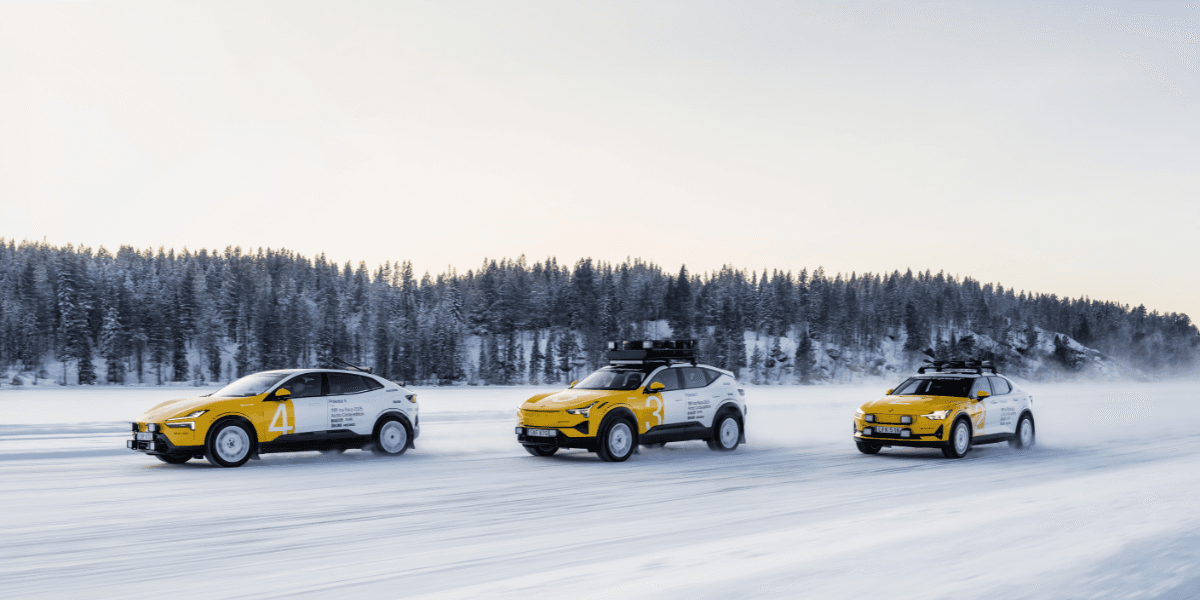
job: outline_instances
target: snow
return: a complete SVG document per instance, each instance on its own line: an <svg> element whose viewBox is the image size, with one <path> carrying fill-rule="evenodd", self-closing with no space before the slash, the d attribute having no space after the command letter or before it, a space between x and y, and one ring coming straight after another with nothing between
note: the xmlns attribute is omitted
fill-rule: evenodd
<svg viewBox="0 0 1200 600"><path fill-rule="evenodd" d="M200 461L174 467L123 449L127 422L152 404L198 391L194 388L46 388L0 391L0 597L351 597L537 597L566 593L578 598L632 597L1189 598L1200 583L1200 466L1194 384L1180 383L1025 384L1034 393L1039 446L1025 453L1000 445L978 447L964 460L946 460L935 450L891 449L872 457L857 453L849 435L853 409L890 386L747 386L749 444L732 453L714 453L699 441L646 450L626 463L610 464L577 450L546 459L527 456L511 432L518 402L543 388L418 388L423 428L415 450L396 460L353 451L332 458L314 453L269 455L240 469L216 469Z"/></svg>

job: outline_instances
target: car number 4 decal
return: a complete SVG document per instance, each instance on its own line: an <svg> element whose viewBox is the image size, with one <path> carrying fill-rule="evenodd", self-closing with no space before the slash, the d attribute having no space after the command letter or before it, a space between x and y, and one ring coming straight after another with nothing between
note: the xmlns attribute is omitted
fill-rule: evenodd
<svg viewBox="0 0 1200 600"><path fill-rule="evenodd" d="M293 428L289 426L288 421L287 408L286 403L280 403L267 430L273 432L289 433Z"/></svg>

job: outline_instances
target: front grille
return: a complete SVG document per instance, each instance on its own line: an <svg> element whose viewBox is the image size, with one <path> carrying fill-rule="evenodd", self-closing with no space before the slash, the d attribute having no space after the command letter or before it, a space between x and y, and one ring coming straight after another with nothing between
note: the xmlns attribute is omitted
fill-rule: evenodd
<svg viewBox="0 0 1200 600"><path fill-rule="evenodd" d="M902 417L911 415L893 415L875 414L875 422L882 424L902 424ZM915 417L913 417L911 422L915 421Z"/></svg>

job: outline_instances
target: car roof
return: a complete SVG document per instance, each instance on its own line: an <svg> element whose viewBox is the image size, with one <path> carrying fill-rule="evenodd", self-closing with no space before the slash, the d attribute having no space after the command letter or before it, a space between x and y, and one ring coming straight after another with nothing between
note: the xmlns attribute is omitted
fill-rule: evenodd
<svg viewBox="0 0 1200 600"><path fill-rule="evenodd" d="M915 378L975 378L986 376L1003 377L1007 378L1004 375L996 373L986 373L982 374L974 373L927 373L925 374L919 374L912 376Z"/></svg>
<svg viewBox="0 0 1200 600"><path fill-rule="evenodd" d="M375 377L380 377L380 376L370 373L340 369L318 368L310 368L308 369L280 369L265 371L261 373L270 373L293 374L318 372L339 373L345 373L359 375L367 375Z"/></svg>

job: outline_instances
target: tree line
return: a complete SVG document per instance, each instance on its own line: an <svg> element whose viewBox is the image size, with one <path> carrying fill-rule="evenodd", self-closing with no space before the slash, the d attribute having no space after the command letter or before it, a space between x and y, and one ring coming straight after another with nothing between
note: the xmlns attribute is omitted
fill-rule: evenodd
<svg viewBox="0 0 1200 600"><path fill-rule="evenodd" d="M338 265L321 255L312 260L287 250L149 250L123 246L116 251L0 240L0 369L82 384L226 381L258 370L330 365L335 357L371 366L390 379L429 383L543 384L567 382L602 363L607 340L697 337L704 362L733 371L774 369L784 381L808 383L825 377L818 366L839 353L897 345L913 363L926 356L990 358L1014 364L1053 335L1052 357L1062 368L1080 369L1087 358L1069 340L1149 374L1175 373L1196 368L1200 336L1188 316L1115 303L1021 291L930 271L828 275L823 269L761 272L726 267L710 273L675 272L636 258L614 263L582 259L569 266L552 257L530 264L525 258L486 260L477 269L416 276L409 261L389 262L369 271L364 263Z"/></svg>

